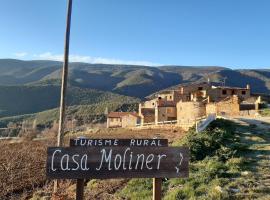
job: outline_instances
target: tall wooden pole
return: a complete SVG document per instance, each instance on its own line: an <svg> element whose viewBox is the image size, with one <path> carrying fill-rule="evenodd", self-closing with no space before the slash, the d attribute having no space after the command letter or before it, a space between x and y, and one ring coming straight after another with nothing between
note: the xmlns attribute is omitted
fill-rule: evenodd
<svg viewBox="0 0 270 200"><path fill-rule="evenodd" d="M62 74L61 96L60 105L59 125L59 126L57 138L57 146L61 146L63 145L64 127L65 116L66 108L66 96L67 86L68 72L69 52L70 31L71 22L72 4L72 0L68 0L67 16L66 20L66 24L64 53L64 58ZM57 192L57 185L58 187L57 179L54 184L54 192Z"/></svg>

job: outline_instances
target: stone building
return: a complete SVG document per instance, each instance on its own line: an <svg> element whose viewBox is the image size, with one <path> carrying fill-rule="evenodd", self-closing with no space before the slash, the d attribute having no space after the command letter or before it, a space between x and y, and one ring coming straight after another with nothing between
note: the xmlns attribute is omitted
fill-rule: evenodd
<svg viewBox="0 0 270 200"><path fill-rule="evenodd" d="M177 90L166 90L168 91L163 91L159 93L156 95L159 100L161 100L171 102L179 102L177 101L181 100L181 95L179 91Z"/></svg>
<svg viewBox="0 0 270 200"><path fill-rule="evenodd" d="M167 97L162 97L158 97L152 100L144 102L139 104L139 115L141 119L141 123L143 124L148 123L153 123L158 124L158 122L170 121L178 119L177 118L176 109L176 105L175 101L170 98L170 96L168 97L172 100L167 101Z"/></svg>
<svg viewBox="0 0 270 200"><path fill-rule="evenodd" d="M182 126L184 124L194 124L198 118L206 117L211 114L226 116L238 116L244 113L249 113L249 110L255 110L259 108L260 101L260 97L252 97L249 84L244 88L223 86L219 83L214 83L209 81L207 82L201 82L180 84L172 89L159 92L147 97L148 100L140 103L139 106L138 116L131 114L120 113L116 120L115 115L108 115L108 127L126 127L135 126L135 121L140 120L141 125L151 124L154 125L172 122ZM133 121L128 123L124 120L124 116L129 119L133 118Z"/></svg>
<svg viewBox="0 0 270 200"><path fill-rule="evenodd" d="M186 102L181 102L181 101L177 103L177 116L178 124L185 123L195 123L197 119L202 117L206 116L206 107L204 102L198 102L194 101Z"/></svg>
<svg viewBox="0 0 270 200"><path fill-rule="evenodd" d="M140 124L140 117L136 114L138 113L128 112L110 112L107 116L107 128L115 128L120 127L124 128L129 127L135 127L139 122Z"/></svg>
<svg viewBox="0 0 270 200"><path fill-rule="evenodd" d="M149 96L147 101L143 102L139 105L139 115L142 119L142 123L153 123L158 124L159 122L177 120L179 124L185 121L193 121L197 118L203 117L213 113L220 115L228 115L232 116L239 115L240 109L248 109L255 108L254 103L252 105L243 103L251 97L249 84L246 88L234 87L228 87L222 86L218 83L209 82L202 82L182 84L178 86L173 90L168 90L162 91L153 95Z"/></svg>
<svg viewBox="0 0 270 200"><path fill-rule="evenodd" d="M210 97L210 101L213 102L217 102L226 99L227 97L231 97L235 95L239 98L240 101L243 101L249 98L250 98L251 94L250 91L250 87L248 84L246 88L233 87L217 86L219 87L212 86L210 90L208 92L208 96Z"/></svg>
<svg viewBox="0 0 270 200"><path fill-rule="evenodd" d="M180 94L181 97L180 98L183 102L190 101L199 101L207 97L207 92L208 94L209 89L211 89L211 84L208 82L202 82L198 83L186 84L181 84L178 88L178 90Z"/></svg>
<svg viewBox="0 0 270 200"><path fill-rule="evenodd" d="M157 106L155 108L155 123L157 124L159 122L170 121L177 120L176 105L176 103L172 101L167 101L159 100Z"/></svg>
<svg viewBox="0 0 270 200"><path fill-rule="evenodd" d="M240 101L238 96L236 95L231 96L233 97L226 97L228 98L221 100L223 101L215 102L210 102L207 104L206 105L206 115L212 114L216 114L216 115L228 117L239 116L240 112Z"/></svg>

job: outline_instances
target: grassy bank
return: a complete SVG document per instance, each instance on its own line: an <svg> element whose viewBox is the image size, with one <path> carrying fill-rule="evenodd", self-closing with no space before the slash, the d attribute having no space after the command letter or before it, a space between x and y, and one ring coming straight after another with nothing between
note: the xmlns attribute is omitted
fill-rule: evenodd
<svg viewBox="0 0 270 200"><path fill-rule="evenodd" d="M216 120L204 131L200 133L196 133L194 129L190 130L186 137L180 141L173 142L173 146L188 146L190 149L190 175L188 179L171 179L163 181L163 193L164 199L170 200L171 199L232 199L234 196L234 192L238 192L238 188L235 188L235 183L231 180L237 179L241 185L240 177L242 172L246 170L246 165L247 163L243 157L243 152L246 150L247 146L241 143L240 136L236 129L236 125L232 122L224 120ZM120 198L141 199L151 199L152 191L151 179L134 179L129 181L126 187L118 193Z"/></svg>

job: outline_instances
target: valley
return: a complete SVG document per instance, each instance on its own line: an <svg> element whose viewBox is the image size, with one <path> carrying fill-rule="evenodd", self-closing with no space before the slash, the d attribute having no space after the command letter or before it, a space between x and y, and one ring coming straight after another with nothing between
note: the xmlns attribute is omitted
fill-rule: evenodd
<svg viewBox="0 0 270 200"><path fill-rule="evenodd" d="M264 93L266 97L270 90L270 77L269 70L234 70L222 67L196 67L174 66L149 67L145 66L103 65L80 63L71 63L67 99L68 104L64 144L68 147L70 138L84 137L91 138L118 139L131 138L135 139L154 138L169 139L169 146L189 146L191 155L190 160L190 177L186 179L164 179L162 185L162 195L164 199L239 199L252 198L263 199L269 192L269 179L268 175L269 155L268 148L269 144L269 109L260 110L260 118L244 119L233 118L225 120L220 118L212 122L204 131L197 133L193 125L188 131L176 126L164 125L130 129L124 128L105 128L106 116L111 112L115 111L119 113L128 112L132 113L139 110L139 103L145 101L147 96L153 96L160 91L176 88L181 84L187 86L191 83L210 80L233 87L246 87L251 83L251 94ZM47 147L56 145L57 122L59 114L60 74L61 63L52 61L25 61L5 59L0 59L0 135L11 139L0 139L1 162L0 169L0 195L1 199L73 199L75 195L75 180L61 180L58 194L52 194L53 184L52 180L47 180L45 175ZM152 179L116 179L102 180L92 179L85 182L85 193L86 199L151 199L152 191ZM103 152L105 161L111 152ZM122 167L115 162L114 167ZM80 162L75 157L75 164ZM226 83L221 82L227 77ZM80 167L86 169L86 165Z"/></svg>
<svg viewBox="0 0 270 200"><path fill-rule="evenodd" d="M201 67L181 66L165 66L155 67L128 65L118 65L75 63L70 63L69 84L67 98L69 109L69 114L84 119L88 112L94 116L87 120L104 122L104 113L108 107L108 111L135 111L138 109L134 105L155 92L169 88L173 88L180 84L206 80L217 81L221 81L227 77L225 85L237 87L244 87L248 84L252 84L251 93L266 93L270 94L270 71L266 69L264 70L233 70L228 68L208 66ZM59 106L61 62L53 61L26 61L11 59L0 59L0 128L6 128L9 122L16 123L21 123L24 121L32 121L36 118L41 127L52 125L53 121L57 120L58 112L57 107ZM101 116L97 120L95 115Z"/></svg>

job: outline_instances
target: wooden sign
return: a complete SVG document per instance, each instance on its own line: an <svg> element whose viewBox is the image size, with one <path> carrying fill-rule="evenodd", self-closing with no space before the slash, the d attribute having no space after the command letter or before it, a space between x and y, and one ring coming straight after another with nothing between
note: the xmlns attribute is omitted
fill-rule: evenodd
<svg viewBox="0 0 270 200"><path fill-rule="evenodd" d="M48 147L47 168L47 177L58 179L80 179L93 178L97 179L116 178L163 178L188 177L189 148L183 147L142 147L113 146L109 147L68 147L64 148L56 147Z"/></svg>
<svg viewBox="0 0 270 200"><path fill-rule="evenodd" d="M75 139L70 139L70 146L74 146L91 147L96 147L100 146L104 147L113 146L142 147L164 147L168 146L168 139L99 139L81 138L77 138Z"/></svg>

